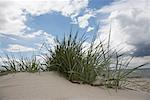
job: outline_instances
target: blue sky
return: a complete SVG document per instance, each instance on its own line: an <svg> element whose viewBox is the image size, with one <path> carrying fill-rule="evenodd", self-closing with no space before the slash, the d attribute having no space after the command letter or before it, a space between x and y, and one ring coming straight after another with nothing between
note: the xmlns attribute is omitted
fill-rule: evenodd
<svg viewBox="0 0 150 100"><path fill-rule="evenodd" d="M132 55L136 57L137 60L141 59L141 63L146 61L150 62L150 39L149 41L150 35L150 9L148 5L150 5L150 0L90 0L0 0L0 16L1 14L0 23L0 55L3 57L4 53L16 55L16 56L23 55L30 55L34 53L39 53L39 49L44 42L49 43L52 48L55 44L55 37L62 39L65 34L69 34L71 27L73 30L73 32L79 31L79 36L81 36L85 31L88 38L89 39L85 42L89 43L95 33L97 35L96 39L107 39L110 28L111 23L111 43L112 47L117 47L117 49L123 48L122 52L128 52Z"/></svg>
<svg viewBox="0 0 150 100"><path fill-rule="evenodd" d="M71 28L73 28L75 31L80 30L81 32L81 33L86 31L87 30L87 26L86 28L81 28L76 24L72 23L71 19L69 18L71 17L67 17L60 14L62 13L55 12L54 13L46 14L38 16L32 17L31 15L29 18L27 22L27 25L34 31L36 31L40 29L40 30L44 30L45 32L50 33L55 36L59 36L57 37L62 38L65 32L67 34L69 33ZM99 9L106 5L108 5L114 1L112 0L89 0L88 7L86 8L97 10L95 9ZM96 18L91 18L90 17L89 22L92 27L97 27L98 25L97 21L96 23ZM84 13L82 10L81 13L77 16L81 16L85 14Z"/></svg>

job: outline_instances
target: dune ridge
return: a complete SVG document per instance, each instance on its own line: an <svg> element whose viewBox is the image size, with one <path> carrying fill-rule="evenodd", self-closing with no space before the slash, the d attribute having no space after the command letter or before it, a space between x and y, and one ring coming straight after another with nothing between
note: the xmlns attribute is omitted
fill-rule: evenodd
<svg viewBox="0 0 150 100"><path fill-rule="evenodd" d="M104 87L93 87L89 85L75 84L72 83L68 81L59 75L53 72L43 72L41 73L23 73L11 74L4 76L0 77L0 100L149 100L150 96L150 94L145 92L140 91L126 90L118 90L118 92L115 92L115 90L103 88Z"/></svg>

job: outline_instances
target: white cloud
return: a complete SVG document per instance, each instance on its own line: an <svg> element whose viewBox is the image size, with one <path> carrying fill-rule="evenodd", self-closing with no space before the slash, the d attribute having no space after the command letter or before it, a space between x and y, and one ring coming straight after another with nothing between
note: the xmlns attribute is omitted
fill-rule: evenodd
<svg viewBox="0 0 150 100"><path fill-rule="evenodd" d="M32 48L36 49L36 52L39 52L41 48L41 47L44 43L48 48L52 48L53 49L55 45L56 47L56 41L55 37L50 34L47 33L42 30L40 30L32 33L28 33L27 35L27 33L23 35L7 35L3 34L3 37L0 37L0 41L1 39L0 43L2 44L21 44L22 46L27 45L29 46L26 48ZM16 45L14 46L8 45L8 48L7 45L5 46L1 45L4 47L0 49L3 51L5 51L5 50L9 52L27 52L23 50L23 51L21 50L25 48L19 47L17 45L17 48L15 47ZM33 51L30 49L24 49L28 51Z"/></svg>
<svg viewBox="0 0 150 100"><path fill-rule="evenodd" d="M45 32L41 30L39 30L35 32L28 34L27 35L27 31L30 31L30 27L29 27L26 25L27 17L28 14L32 16L37 16L50 13L57 12L63 15L63 16L70 17L72 20L74 24L76 19L77 21L77 17L81 12L83 10L88 6L88 0L1 0L0 3L0 17L1 15L0 22L0 38L1 38L0 42L5 43L5 39L9 39L14 42L13 44L17 43L15 44L22 43L20 44L25 45L32 44L29 46L33 45L33 47L31 48L29 47L25 47L17 45L12 45L12 43L8 41L9 47L8 49L7 47L7 51L14 52L29 51L33 50L32 48L36 48L35 44L39 44L39 45L45 42L51 44L49 45L53 46L56 44L54 40L55 40L54 36Z"/></svg>
<svg viewBox="0 0 150 100"><path fill-rule="evenodd" d="M56 46L56 42L57 44L56 39L56 38L50 34L47 33L41 30L37 33L41 33L34 38L35 41L32 42L35 43L35 44L39 50L39 52L41 48L43 53L44 52L47 50L45 50L46 48L42 48L43 44L45 44L43 45L47 47L47 48L51 48L51 50L54 50L54 46ZM38 40L38 41L37 42L37 40Z"/></svg>
<svg viewBox="0 0 150 100"><path fill-rule="evenodd" d="M27 34L23 36L19 36L22 38L24 38L24 39L29 41L34 44L38 44L39 45L44 43L48 44L52 46L55 46L56 44L55 37L50 34L48 34L48 33L41 30L39 30L39 31L31 33L32 34Z"/></svg>
<svg viewBox="0 0 150 100"><path fill-rule="evenodd" d="M11 52L24 52L35 51L35 49L33 48L27 47L22 45L16 44L9 44L9 46L6 50L6 51Z"/></svg>
<svg viewBox="0 0 150 100"><path fill-rule="evenodd" d="M85 14L82 16L78 17L78 21L79 25L80 28L84 28L88 26L89 26L89 22L88 21L91 17L95 17L96 16L92 13L90 12L86 14Z"/></svg>
<svg viewBox="0 0 150 100"><path fill-rule="evenodd" d="M88 5L88 0L21 0L20 4L21 3L22 5L26 5L25 6L26 11L33 15L39 15L53 11L59 12L63 15L66 16L70 16L75 14L79 14L81 12L79 11L87 7Z"/></svg>
<svg viewBox="0 0 150 100"><path fill-rule="evenodd" d="M28 34L26 33L22 35L18 35L17 37L23 38L27 40L30 40L39 39L39 38L44 40L45 38L45 42L46 41L51 44L55 44L54 41L55 43L54 39L55 41L55 37L50 34L47 34L49 33L42 31L44 30L39 30L35 32L33 32ZM44 42L44 41L43 40L43 42Z"/></svg>
<svg viewBox="0 0 150 100"><path fill-rule="evenodd" d="M26 19L25 15L22 15L22 11L23 12L21 8L20 10L20 7L13 2L15 1L9 0L5 0L7 1L2 0L1 2L0 0L0 17L1 15L0 22L0 33L10 34L11 32L11 34L14 33L18 33L22 30L26 28L27 28L27 27L24 22L26 21Z"/></svg>
<svg viewBox="0 0 150 100"><path fill-rule="evenodd" d="M150 68L150 61L150 56L146 56L142 57L136 57L132 60L131 64L135 67L141 65L142 64L149 63L149 64L146 64L148 65L141 67L144 68Z"/></svg>
<svg viewBox="0 0 150 100"><path fill-rule="evenodd" d="M148 45L149 47L150 45L150 40L149 42L150 36L150 0L121 0L116 2L115 2L110 5L106 6L96 12L101 14L105 14L109 15L103 19L100 19L102 23L102 25L99 31L99 34L101 34L101 38L105 38L109 36L108 35L110 27L110 22L111 24L111 37L112 45L115 45L120 44L120 47L125 49L124 50L124 51L128 51L130 50L134 51L141 50L141 45L143 49L146 49Z"/></svg>
<svg viewBox="0 0 150 100"><path fill-rule="evenodd" d="M88 5L88 0L1 0L0 3L0 17L1 15L0 22L0 33L11 34L22 34L24 31L29 29L29 27L24 23L27 21L27 17L26 14L30 14L32 16L38 16L44 14L55 12L59 12L63 15L67 17L72 17L70 18L74 21L79 14L81 10L85 9Z"/></svg>
<svg viewBox="0 0 150 100"><path fill-rule="evenodd" d="M93 31L94 29L94 27L90 27L90 25L87 30L87 32Z"/></svg>

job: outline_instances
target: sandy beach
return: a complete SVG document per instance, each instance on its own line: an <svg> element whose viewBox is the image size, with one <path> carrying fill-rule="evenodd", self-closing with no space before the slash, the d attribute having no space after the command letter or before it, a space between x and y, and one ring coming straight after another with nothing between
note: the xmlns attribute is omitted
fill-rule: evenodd
<svg viewBox="0 0 150 100"><path fill-rule="evenodd" d="M3 76L0 77L0 100L150 100L150 93L142 91L126 90L118 90L118 92L117 92L114 90L104 88L100 87L94 87L87 85L74 84L68 81L62 77L53 72L44 72L40 73L23 73L11 74Z"/></svg>

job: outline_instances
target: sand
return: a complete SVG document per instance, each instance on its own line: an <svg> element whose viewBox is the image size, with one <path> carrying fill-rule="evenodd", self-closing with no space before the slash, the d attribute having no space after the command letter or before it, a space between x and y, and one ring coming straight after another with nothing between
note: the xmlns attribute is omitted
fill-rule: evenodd
<svg viewBox="0 0 150 100"><path fill-rule="evenodd" d="M117 92L114 91L116 90L112 90L100 87L93 87L88 85L74 84L68 81L62 77L53 72L45 72L41 73L33 73L35 74L29 73L23 73L11 74L3 76L0 77L0 100L150 100L150 93L145 92L141 91L125 90L120 90Z"/></svg>
<svg viewBox="0 0 150 100"><path fill-rule="evenodd" d="M127 85L128 88L138 91L141 91L146 92L150 94L150 78L131 78L130 80L130 84Z"/></svg>

